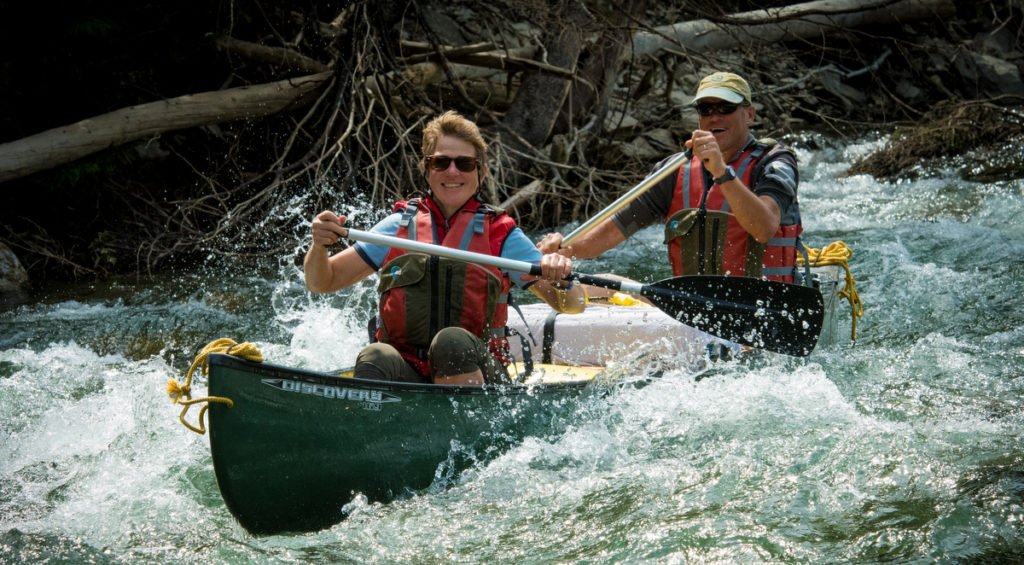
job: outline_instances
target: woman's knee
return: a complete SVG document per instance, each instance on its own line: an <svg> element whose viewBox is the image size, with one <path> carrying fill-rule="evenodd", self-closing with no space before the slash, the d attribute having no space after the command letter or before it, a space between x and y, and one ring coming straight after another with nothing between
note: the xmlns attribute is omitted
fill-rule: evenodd
<svg viewBox="0 0 1024 565"><path fill-rule="evenodd" d="M431 365L431 370L435 378L456 374L469 373L481 369L479 361L479 349L481 342L478 338L466 330L458 327L447 327L437 333L431 343L428 353Z"/></svg>
<svg viewBox="0 0 1024 565"><path fill-rule="evenodd" d="M463 328L455 327L447 327L437 333L432 341L428 354L430 359L432 376L435 380L452 375L459 375L482 371L485 381L490 384L496 384L508 380L503 368L490 352L487 344L478 337Z"/></svg>
<svg viewBox="0 0 1024 565"><path fill-rule="evenodd" d="M353 377L366 379L407 382L422 382L426 380L411 366L406 362L397 349L388 344L377 342L364 347L357 356L356 363L353 373Z"/></svg>

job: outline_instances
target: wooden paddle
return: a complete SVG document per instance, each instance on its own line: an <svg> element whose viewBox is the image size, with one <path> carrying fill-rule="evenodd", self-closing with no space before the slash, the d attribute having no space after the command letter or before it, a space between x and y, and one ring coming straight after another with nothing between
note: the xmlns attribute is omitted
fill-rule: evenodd
<svg viewBox="0 0 1024 565"><path fill-rule="evenodd" d="M686 151L677 154L670 159L657 171L647 177L632 189L625 193L596 215L585 222L563 238L562 247L568 247L577 239L622 208L627 204L645 192L664 178L678 169L680 165L692 158L692 150L688 149Z"/></svg>
<svg viewBox="0 0 1024 565"><path fill-rule="evenodd" d="M821 293L813 288L743 277L699 276L676 277L649 284L617 280L573 272L568 278L581 283L644 296L660 309L676 319L715 336L760 349L797 356L806 356L814 349L822 328L824 309ZM540 265L352 229L348 229L349 239L496 267L510 271L541 275Z"/></svg>

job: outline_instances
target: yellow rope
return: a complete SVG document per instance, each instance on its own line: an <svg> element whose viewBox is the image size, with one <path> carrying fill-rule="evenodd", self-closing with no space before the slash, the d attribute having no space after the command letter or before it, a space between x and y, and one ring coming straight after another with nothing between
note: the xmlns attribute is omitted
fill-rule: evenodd
<svg viewBox="0 0 1024 565"><path fill-rule="evenodd" d="M857 319L863 316L863 305L855 287L856 282L851 273L848 262L852 256L852 252L843 241L837 241L821 249L807 248L811 268L826 265L841 265L845 270L845 285L839 296L847 299L851 306L851 314L852 322L851 339L856 340L856 333ZM805 264L804 257L798 253L797 258L797 264Z"/></svg>
<svg viewBox="0 0 1024 565"><path fill-rule="evenodd" d="M205 434L204 416L211 402L217 402L225 404L229 407L233 407L233 401L227 398L211 396L195 399L191 399L191 382L193 373L197 366L201 368L203 374L208 374L208 356L212 353L222 353L238 356L251 361L262 362L264 357L254 344L247 342L239 344L229 338L221 338L206 345L196 357L188 371L185 384L181 386L176 380L171 379L167 382L166 391L174 403L184 405L179 417L183 425L196 433ZM185 416L192 404L205 403L198 416L198 427L192 425L185 420Z"/></svg>

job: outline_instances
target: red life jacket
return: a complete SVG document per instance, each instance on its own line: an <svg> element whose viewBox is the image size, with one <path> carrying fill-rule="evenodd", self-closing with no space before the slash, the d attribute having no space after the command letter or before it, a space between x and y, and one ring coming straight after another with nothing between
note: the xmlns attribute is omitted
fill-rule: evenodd
<svg viewBox="0 0 1024 565"><path fill-rule="evenodd" d="M666 226L665 241L668 245L669 259L675 276L690 274L703 274L760 277L790 283L794 282L798 237L802 231L797 212L794 225L781 225L767 244L758 242L741 226L729 209L729 205L719 185L705 186L703 165L698 159L692 159L680 168ZM728 164L735 169L737 178L750 188L755 166L773 145L756 142ZM787 217L787 210L782 210L783 217ZM798 206L794 198L793 207Z"/></svg>
<svg viewBox="0 0 1024 565"><path fill-rule="evenodd" d="M446 327L461 327L487 341L491 352L504 366L511 362L505 331L510 278L497 268L391 248L380 271L378 327L376 337L379 341L393 345L411 365L424 376L431 375L427 351L431 341L438 331ZM490 207L473 198L446 223L433 201L429 198L396 203L394 211L403 213L396 237L500 257L502 243L515 225L514 220L503 212Z"/></svg>

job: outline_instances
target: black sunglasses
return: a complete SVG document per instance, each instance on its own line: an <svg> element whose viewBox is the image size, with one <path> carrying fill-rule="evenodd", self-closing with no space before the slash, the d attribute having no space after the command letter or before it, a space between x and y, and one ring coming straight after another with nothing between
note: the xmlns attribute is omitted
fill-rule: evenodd
<svg viewBox="0 0 1024 565"><path fill-rule="evenodd" d="M453 160L457 169L462 172L472 172L476 170L479 164L479 160L474 157L468 156L461 156L453 158L441 155L434 155L425 157L425 162L428 167L436 171L443 171L447 170Z"/></svg>
<svg viewBox="0 0 1024 565"><path fill-rule="evenodd" d="M713 115L716 113L722 115L729 115L735 112L741 104L721 102L720 103L700 104L696 106L698 114L704 117L708 117Z"/></svg>

